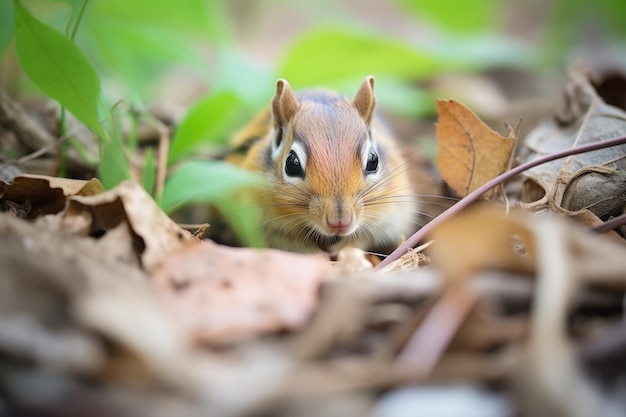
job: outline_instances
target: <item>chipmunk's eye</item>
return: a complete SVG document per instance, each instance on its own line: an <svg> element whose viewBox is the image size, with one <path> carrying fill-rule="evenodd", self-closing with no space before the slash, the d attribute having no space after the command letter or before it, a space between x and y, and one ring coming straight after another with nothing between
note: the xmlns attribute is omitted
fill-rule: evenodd
<svg viewBox="0 0 626 417"><path fill-rule="evenodd" d="M379 159L377 154L373 151L371 151L368 156L368 157L365 170L367 174L371 174L377 172L379 163Z"/></svg>
<svg viewBox="0 0 626 417"><path fill-rule="evenodd" d="M295 177L304 177L304 172L300 160L294 150L291 150L286 160L285 165L285 172L288 176Z"/></svg>

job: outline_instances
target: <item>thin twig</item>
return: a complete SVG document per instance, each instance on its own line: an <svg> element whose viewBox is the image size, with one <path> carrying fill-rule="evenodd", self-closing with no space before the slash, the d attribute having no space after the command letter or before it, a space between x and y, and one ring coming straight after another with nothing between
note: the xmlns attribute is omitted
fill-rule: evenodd
<svg viewBox="0 0 626 417"><path fill-rule="evenodd" d="M621 226L626 224L626 213L623 214L605 222L604 223L594 227L591 230L596 233L605 233L614 229Z"/></svg>
<svg viewBox="0 0 626 417"><path fill-rule="evenodd" d="M430 376L469 313L479 299L478 294L462 283L455 285L449 286L404 347L398 356L395 365L400 369L409 369L417 380L425 380Z"/></svg>
<svg viewBox="0 0 626 417"><path fill-rule="evenodd" d="M533 167L555 160L574 155L593 151L610 147L626 144L626 135L608 140L585 145L554 153L522 164L506 172L491 180L469 194L426 225L405 241L375 268L379 270L400 257L419 242L437 226L443 222L467 207L474 202L483 194L492 188Z"/></svg>

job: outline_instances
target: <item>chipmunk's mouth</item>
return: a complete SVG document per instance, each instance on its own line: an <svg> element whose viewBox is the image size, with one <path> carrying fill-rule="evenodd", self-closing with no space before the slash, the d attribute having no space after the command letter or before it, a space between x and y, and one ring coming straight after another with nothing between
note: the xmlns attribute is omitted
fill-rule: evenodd
<svg viewBox="0 0 626 417"><path fill-rule="evenodd" d="M333 246L340 242L343 238L343 236L336 235L332 236L322 235L317 235L315 241L318 247L322 250L326 252L330 252Z"/></svg>

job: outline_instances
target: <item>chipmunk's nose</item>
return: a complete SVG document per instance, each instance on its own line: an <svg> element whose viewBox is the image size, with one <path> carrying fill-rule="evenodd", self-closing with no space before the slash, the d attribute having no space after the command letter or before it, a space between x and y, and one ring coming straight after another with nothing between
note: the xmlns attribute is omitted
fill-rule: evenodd
<svg viewBox="0 0 626 417"><path fill-rule="evenodd" d="M323 210L323 215L321 219L321 230L323 234L330 236L346 236L354 233L358 227L356 214L351 202L340 196L334 198L325 200L325 204Z"/></svg>
<svg viewBox="0 0 626 417"><path fill-rule="evenodd" d="M327 214L326 219L326 223L328 227L334 235L345 235L349 234L353 232L353 228L354 220L351 212L346 210L342 210L331 214Z"/></svg>
<svg viewBox="0 0 626 417"><path fill-rule="evenodd" d="M337 232L337 234L342 234L340 233L344 232L350 228L352 224L352 219L350 218L339 218L335 219L328 219L327 223L329 227L333 230Z"/></svg>

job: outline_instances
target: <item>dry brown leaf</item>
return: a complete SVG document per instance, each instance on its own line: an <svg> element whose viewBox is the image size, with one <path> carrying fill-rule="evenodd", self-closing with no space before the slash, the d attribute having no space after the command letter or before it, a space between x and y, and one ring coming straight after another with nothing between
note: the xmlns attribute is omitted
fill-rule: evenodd
<svg viewBox="0 0 626 417"><path fill-rule="evenodd" d="M141 240L136 243L144 269L149 272L153 271L167 256L181 249L188 244L198 241L190 233L180 227L163 212L141 186L133 182L124 182L111 190L97 195L85 197L81 196L76 196L69 198L68 206L63 215L63 223L84 223L84 216L90 217L92 231L105 231L115 227L122 222L127 222L132 230Z"/></svg>
<svg viewBox="0 0 626 417"><path fill-rule="evenodd" d="M144 269L150 272L169 254L196 240L192 235L180 227L163 212L141 186L132 182L125 182L107 192L97 179L86 181L34 175L24 175L15 178L11 185L0 181L0 204L12 204L9 208L22 214L18 217L34 218L41 215L62 213L59 218L65 232L84 235L97 234L111 230L123 223L127 223L137 237L134 243L137 254L141 259Z"/></svg>
<svg viewBox="0 0 626 417"><path fill-rule="evenodd" d="M431 236L435 243L432 247L432 260L449 279L456 280L465 278L480 270L498 269L515 272L532 273L533 266L529 258L521 255L517 247L519 243L514 236L518 236L529 251L533 253L531 236L527 230L513 219L504 217L501 210L496 207L482 207L474 210L468 210L435 228Z"/></svg>
<svg viewBox="0 0 626 417"><path fill-rule="evenodd" d="M294 330L304 325L317 305L317 296L319 285L331 275L331 266L327 259L320 255L310 255L294 254L280 251L225 247L209 242L201 242L169 258L155 273L153 279L155 289L166 304L180 320L197 341L214 344L230 343L261 334L283 330Z"/></svg>
<svg viewBox="0 0 626 417"><path fill-rule="evenodd" d="M529 206L538 209L550 207L558 212L570 215L589 210L597 217L604 219L622 214L626 201L626 144L572 156L540 165L525 172L523 201ZM626 135L626 112L618 108L605 104L591 85L585 74L579 71L573 71L565 87L565 99L555 119L540 125L529 133L520 152L521 161L529 161L545 155L579 146Z"/></svg>
<svg viewBox="0 0 626 417"><path fill-rule="evenodd" d="M97 178L89 180L79 180L37 175L23 174L14 178L13 183L6 183L0 180L0 202L6 210L9 203L13 209L17 209L20 217L32 219L42 215L59 213L65 206L67 197L76 195L87 196L98 194L104 191L104 187Z"/></svg>
<svg viewBox="0 0 626 417"><path fill-rule="evenodd" d="M626 247L621 243L602 235L594 234L556 216L538 217L530 216L522 211L514 211L510 217L504 217L502 210L492 207L482 207L462 213L437 227L431 235L435 241L431 251L431 259L449 280L463 279L481 270L503 270L528 274L535 274L537 267L537 237L542 227L555 222L558 226L558 239L569 241L567 266L571 265L584 282L597 288L610 289L616 291L626 291L626 277L623 272L626 268ZM561 260L555 258L554 262L558 264ZM475 243L478 236L481 244Z"/></svg>
<svg viewBox="0 0 626 417"><path fill-rule="evenodd" d="M437 100L437 106L439 118L437 126L438 153L436 162L440 172L447 184L463 197L485 183L506 171L510 166L511 161L516 142L515 131L509 126L508 137L503 137L483 123L472 111L456 100ZM490 198L495 191L484 193L483 198Z"/></svg>

